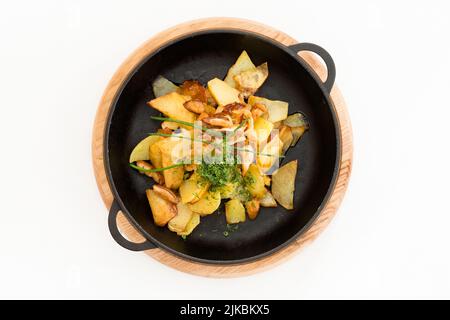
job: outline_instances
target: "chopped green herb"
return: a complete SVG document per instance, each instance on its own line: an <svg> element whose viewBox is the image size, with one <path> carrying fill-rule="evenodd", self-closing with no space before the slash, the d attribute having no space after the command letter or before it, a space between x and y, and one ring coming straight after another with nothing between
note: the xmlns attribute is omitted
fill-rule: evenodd
<svg viewBox="0 0 450 320"><path fill-rule="evenodd" d="M240 172L236 164L216 163L206 164L208 163L203 163L199 165L197 171L201 177L210 182L212 191L216 190L221 187L225 186L228 182L236 182L241 176Z"/></svg>
<svg viewBox="0 0 450 320"><path fill-rule="evenodd" d="M227 237L229 236L229 232L228 231L224 231L223 234L226 238Z"/></svg>
<svg viewBox="0 0 450 320"><path fill-rule="evenodd" d="M187 236L185 235L181 235L181 238L184 240L186 240Z"/></svg>
<svg viewBox="0 0 450 320"><path fill-rule="evenodd" d="M254 183L255 183L255 178L252 174L248 173L244 178L244 184L246 185L250 185Z"/></svg>

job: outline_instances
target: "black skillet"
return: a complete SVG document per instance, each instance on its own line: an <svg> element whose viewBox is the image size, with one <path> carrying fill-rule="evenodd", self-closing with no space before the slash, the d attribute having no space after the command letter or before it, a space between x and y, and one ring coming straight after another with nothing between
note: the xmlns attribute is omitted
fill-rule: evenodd
<svg viewBox="0 0 450 320"><path fill-rule="evenodd" d="M329 97L335 78L335 65L329 54L322 48L310 43L302 43L287 47L268 38L250 32L223 30L211 30L192 34L172 41L146 57L129 76L116 96L107 119L105 136L104 155L106 172L114 198L109 217L109 226L112 236L122 246L135 252L159 247L183 258L204 263L227 264L248 262L271 254L292 242L308 229L321 212L335 186L340 156L340 132L334 108ZM256 65L267 61L269 65L269 76L264 85L258 90L257 95L272 99L289 101L289 114L299 111L305 114L310 124L310 130L304 135L296 146L288 151L284 163L297 159L299 163L294 196L294 210L288 211L279 206L275 208L262 208L256 220L241 223L237 230L228 230L222 210L203 218L200 224L185 241L165 227L157 227L154 223L145 193L154 181L127 166L129 155L135 145L149 133L160 127L160 123L149 118L153 115L158 115L157 111L147 106L146 102L154 98L151 83L160 74L176 83L195 78L204 84L214 77L223 78L242 50L246 50ZM147 240L141 244L132 243L120 235L116 223L116 216L120 209L129 221ZM313 51L324 60L328 70L327 80L323 83L310 68L304 60L296 54L301 51Z"/></svg>

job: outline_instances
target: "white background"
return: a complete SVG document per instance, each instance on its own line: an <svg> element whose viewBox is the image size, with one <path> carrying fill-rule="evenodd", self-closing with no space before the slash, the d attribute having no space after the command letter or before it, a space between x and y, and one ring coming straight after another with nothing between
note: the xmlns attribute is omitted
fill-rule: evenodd
<svg viewBox="0 0 450 320"><path fill-rule="evenodd" d="M150 299L207 298L450 298L450 213L448 202L450 195L450 105L448 96L450 80L450 12L447 1L232 1L66 1L13 1L0 3L0 134L2 144L0 186L0 298L146 298ZM143 254L130 252L113 243L107 228L107 213L95 184L91 162L91 138L94 115L103 90L113 73L129 53L157 32L180 22L208 16L233 16L257 20L284 31L300 41L316 42L331 53L337 65L337 82L346 99L353 125L355 146L353 174L346 197L335 219L316 241L287 262L267 272L239 279L210 279L184 274L160 264Z"/></svg>

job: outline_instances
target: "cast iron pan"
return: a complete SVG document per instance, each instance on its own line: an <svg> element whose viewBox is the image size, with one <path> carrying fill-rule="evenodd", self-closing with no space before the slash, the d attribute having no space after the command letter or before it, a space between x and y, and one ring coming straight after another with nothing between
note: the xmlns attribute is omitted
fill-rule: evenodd
<svg viewBox="0 0 450 320"><path fill-rule="evenodd" d="M340 156L340 133L334 109L329 96L335 77L335 68L332 58L325 50L313 44L303 43L287 47L265 37L250 32L223 30L210 30L183 37L169 43L147 57L142 62L129 76L116 96L111 108L106 125L104 152L106 173L115 199L111 208L109 218L109 228L114 239L125 248L138 251L159 247L183 258L205 263L226 264L247 262L266 256L287 245L302 234L314 221L324 206L335 184ZM228 69L245 48L256 65L267 61L269 65L269 78L256 94L271 99L289 101L289 113L300 111L306 115L311 127L295 147L290 149L283 163L298 159L298 169L294 199L294 210L288 211L279 206L275 208L262 208L256 220L239 224L239 228L225 237L223 233L227 228L223 209L202 219L200 224L185 241L167 228L157 227L154 223L145 192L153 184L152 180L127 166L129 154L137 143L159 127L160 123L149 118L153 115L158 115L157 111L147 106L146 102L154 98L151 83L160 74L176 83L195 78L204 84L213 77L224 78ZM127 218L147 240L139 244L131 243L120 235L116 223L116 216L120 209ZM324 84L296 53L300 51L312 51L322 57L328 69L328 78Z"/></svg>

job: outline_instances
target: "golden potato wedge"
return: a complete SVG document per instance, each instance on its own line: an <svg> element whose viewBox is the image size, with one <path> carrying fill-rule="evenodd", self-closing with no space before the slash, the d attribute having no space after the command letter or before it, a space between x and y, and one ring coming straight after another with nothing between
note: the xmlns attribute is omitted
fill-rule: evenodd
<svg viewBox="0 0 450 320"><path fill-rule="evenodd" d="M291 127L308 127L308 123L305 116L302 113L298 112L288 116L284 121L283 119L283 124L288 126Z"/></svg>
<svg viewBox="0 0 450 320"><path fill-rule="evenodd" d="M258 117L254 123L254 129L256 132L257 136L257 140L259 144L265 142L268 138L273 128L273 123L261 117Z"/></svg>
<svg viewBox="0 0 450 320"><path fill-rule="evenodd" d="M249 96L248 103L253 106L256 103L260 103L266 106L268 113L268 120L273 123L286 119L288 115L288 110L289 104L286 102L275 100L271 100L261 97L253 96Z"/></svg>
<svg viewBox="0 0 450 320"><path fill-rule="evenodd" d="M159 196L155 191L151 189L147 189L146 192L147 197L152 213L155 224L159 226L164 226L177 214L177 210L176 206L172 203Z"/></svg>
<svg viewBox="0 0 450 320"><path fill-rule="evenodd" d="M242 164L242 175L245 175L248 170L249 166L255 161L256 154L256 150L257 151L255 147L251 145L246 145L239 150L238 154L241 160Z"/></svg>
<svg viewBox="0 0 450 320"><path fill-rule="evenodd" d="M259 198L263 197L266 191L264 184L264 181L263 176L260 171L257 165L253 164L251 164L245 175L245 182L247 190L249 191L251 195L257 198Z"/></svg>
<svg viewBox="0 0 450 320"><path fill-rule="evenodd" d="M257 156L257 163L262 172L268 172L270 168L274 165L276 161L279 161L279 156L283 147L283 143L279 137L279 135L275 135L265 146L262 147L261 154Z"/></svg>
<svg viewBox="0 0 450 320"><path fill-rule="evenodd" d="M153 91L156 98L157 98L178 90L180 88L174 84L163 76L159 76L153 81L152 85Z"/></svg>
<svg viewBox="0 0 450 320"><path fill-rule="evenodd" d="M173 92L160 97L159 97L148 102L148 105L161 112L165 115L172 118L188 122L195 122L195 114L191 112L184 107L184 103L192 98L185 96L179 94L175 92Z"/></svg>
<svg viewBox="0 0 450 320"><path fill-rule="evenodd" d="M183 203L193 203L199 201L208 190L209 186L208 182L203 180L195 171L189 179L183 181L179 189L182 204Z"/></svg>
<svg viewBox="0 0 450 320"><path fill-rule="evenodd" d="M216 102L217 102L219 106L224 106L233 103L237 102L241 102L240 91L237 90L231 87L225 82L217 78L214 78L208 82L208 88Z"/></svg>
<svg viewBox="0 0 450 320"><path fill-rule="evenodd" d="M269 190L266 190L266 192L264 196L260 199L260 206L263 207L277 207L277 204L273 196Z"/></svg>
<svg viewBox="0 0 450 320"><path fill-rule="evenodd" d="M252 70L256 69L256 66L254 65L246 51L244 50L240 55L234 64L232 65L228 71L226 78L224 80L229 86L233 88L237 88L237 84L234 79L234 77L245 71Z"/></svg>
<svg viewBox="0 0 450 320"><path fill-rule="evenodd" d="M158 141L150 145L149 152L149 158L152 164L155 168L161 168L162 166L162 158L160 146L163 142L164 139L162 137L158 137L159 139Z"/></svg>
<svg viewBox="0 0 450 320"><path fill-rule="evenodd" d="M166 187L172 189L178 189L183 181L184 172L184 168L181 166L162 171L163 173L164 178ZM172 159L172 156L168 153L163 152L162 155L162 167L165 167L170 166L175 164Z"/></svg>
<svg viewBox="0 0 450 320"><path fill-rule="evenodd" d="M129 158L129 162L131 163L136 161L145 160L150 160L149 154L150 146L160 140L160 137L156 136L148 136L137 144L131 153Z"/></svg>
<svg viewBox="0 0 450 320"><path fill-rule="evenodd" d="M291 143L291 146L295 146L304 133L307 129L306 127L292 127L291 129L293 137L293 139Z"/></svg>
<svg viewBox="0 0 450 320"><path fill-rule="evenodd" d="M249 70L242 72L234 77L234 79L237 85L237 89L242 92L243 96L246 98L255 93L263 84L267 78L269 73L268 70L268 63L264 63L254 69Z"/></svg>
<svg viewBox="0 0 450 320"><path fill-rule="evenodd" d="M184 154L185 148L184 144L187 143L187 152L191 153L190 152L190 141L188 140L173 138L167 138L158 143L161 154L161 166L166 167L171 166L178 163L182 160ZM178 189L183 181L184 171L184 167L182 166L173 168L162 171L164 178L166 187L173 189Z"/></svg>
<svg viewBox="0 0 450 320"><path fill-rule="evenodd" d="M272 177L272 194L276 201L282 206L287 209L293 209L293 200L295 188L295 182L297 170L297 159L284 165L275 171Z"/></svg>
<svg viewBox="0 0 450 320"><path fill-rule="evenodd" d="M293 140L293 137L292 130L289 126L283 125L282 125L279 130L279 137L283 144L281 153L285 153L289 147L290 147Z"/></svg>
<svg viewBox="0 0 450 320"><path fill-rule="evenodd" d="M260 200L256 199L252 199L252 200L245 203L245 207L248 215L251 220L254 220L257 216L259 212L260 206Z"/></svg>
<svg viewBox="0 0 450 320"><path fill-rule="evenodd" d="M240 201L236 199L230 199L225 205L226 220L228 224L233 224L241 222L245 222L246 218L245 212L245 208L244 207Z"/></svg>
<svg viewBox="0 0 450 320"><path fill-rule="evenodd" d="M217 210L221 203L220 192L216 191L215 192L209 191L208 191L196 202L191 204L187 204L192 211L201 215L201 216L205 216L211 214Z"/></svg>
<svg viewBox="0 0 450 320"><path fill-rule="evenodd" d="M168 228L173 232L181 233L181 232L185 231L187 226L193 215L193 213L189 208L188 206L180 202L177 205L177 215L168 222Z"/></svg>
<svg viewBox="0 0 450 320"><path fill-rule="evenodd" d="M186 227L184 231L176 233L180 236L186 236L190 235L195 228L200 224L200 215L196 213L193 213L191 218Z"/></svg>

